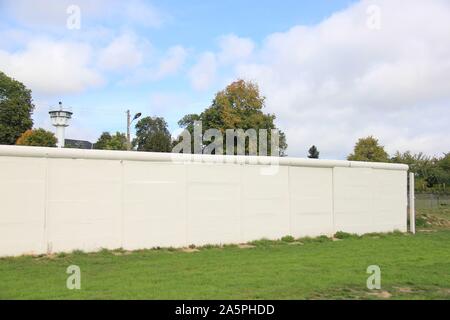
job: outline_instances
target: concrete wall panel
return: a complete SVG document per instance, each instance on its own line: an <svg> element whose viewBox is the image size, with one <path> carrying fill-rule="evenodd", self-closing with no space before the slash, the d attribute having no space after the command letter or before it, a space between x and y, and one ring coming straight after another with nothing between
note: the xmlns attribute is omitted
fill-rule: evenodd
<svg viewBox="0 0 450 320"><path fill-rule="evenodd" d="M187 242L186 213L186 166L167 163L158 163L132 162L128 161L124 163L123 237L123 247L130 250L157 247L176 247L185 246Z"/></svg>
<svg viewBox="0 0 450 320"><path fill-rule="evenodd" d="M290 199L291 221L291 235L298 237L305 236L330 235L334 233L333 222L333 190L332 186L333 172L332 168L316 168L294 167L289 167Z"/></svg>
<svg viewBox="0 0 450 320"><path fill-rule="evenodd" d="M398 230L406 231L406 172L367 168L333 168L334 202L334 212L335 230L354 233L383 232Z"/></svg>
<svg viewBox="0 0 450 320"><path fill-rule="evenodd" d="M273 239L279 238L289 234L290 230L289 195L288 174L288 167L279 167L275 174L271 175L262 175L261 166L249 165L243 166L242 183L242 241L247 241L264 238Z"/></svg>
<svg viewBox="0 0 450 320"><path fill-rule="evenodd" d="M46 174L46 163L47 159L39 158L0 157L0 256L5 255L14 255L18 253L37 254L45 253L46 249L44 233L45 220Z"/></svg>
<svg viewBox="0 0 450 320"><path fill-rule="evenodd" d="M191 245L238 243L264 238L277 239L287 235L302 236L330 235L338 231L358 233L391 231L396 230L406 231L406 167L402 165L281 158L277 170L264 170L264 163L258 158L247 157L223 158L237 163L203 163L209 157L195 156L193 162L171 161L178 155L144 153L0 146L0 256L79 250L94 251L102 248L113 249L122 247L129 250L159 247L179 247Z"/></svg>
<svg viewBox="0 0 450 320"><path fill-rule="evenodd" d="M48 180L48 204L47 223L48 245L52 251L68 251L76 249L89 251L104 248L110 249L120 247L120 239L122 204L122 168L120 161L71 159L49 159Z"/></svg>
<svg viewBox="0 0 450 320"><path fill-rule="evenodd" d="M187 240L189 244L203 245L208 244L233 243L240 241L240 184L241 166L237 165L217 164L218 165L202 164L192 164L187 165L188 175L187 187L188 191L187 204L188 215L187 227L188 231Z"/></svg>

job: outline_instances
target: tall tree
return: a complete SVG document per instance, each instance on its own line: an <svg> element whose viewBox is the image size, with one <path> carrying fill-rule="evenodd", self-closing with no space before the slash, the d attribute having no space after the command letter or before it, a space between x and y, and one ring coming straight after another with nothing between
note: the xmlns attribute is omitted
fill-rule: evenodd
<svg viewBox="0 0 450 320"><path fill-rule="evenodd" d="M378 140L371 136L359 139L354 148L354 152L348 156L348 160L355 161L381 162L389 162L389 157L385 150L383 146L379 145Z"/></svg>
<svg viewBox="0 0 450 320"><path fill-rule="evenodd" d="M313 159L319 159L320 152L318 150L314 144L308 151L308 158Z"/></svg>
<svg viewBox="0 0 450 320"><path fill-rule="evenodd" d="M123 133L118 132L117 131L115 135L112 135L108 132L103 132L102 134L94 145L94 149L109 150L127 150L127 138L125 134Z"/></svg>
<svg viewBox="0 0 450 320"><path fill-rule="evenodd" d="M188 130L193 137L194 121L201 121L202 125L202 134L209 129L218 129L223 135L229 129L241 129L245 131L250 129L254 129L258 135L260 129L266 129L268 133L268 153L270 154L271 129L277 129L274 122L277 117L273 114L266 114L262 111L265 106L265 97L261 96L258 85L255 83L242 80L239 80L230 84L223 90L217 93L210 107L206 108L201 114L190 114L182 118L179 122L179 126ZM285 134L279 130L279 155L284 156L287 146ZM248 151L248 142L246 142L246 154ZM224 145L223 151L226 152L226 145Z"/></svg>
<svg viewBox="0 0 450 320"><path fill-rule="evenodd" d="M397 151L391 159L392 162L397 163L408 164L410 171L415 172L416 178L425 178L428 176L434 165L433 160L428 156L421 152L416 154L412 154L409 150L403 153Z"/></svg>
<svg viewBox="0 0 450 320"><path fill-rule="evenodd" d="M51 132L40 128L39 129L29 130L25 131L18 139L16 143L18 145L29 146L52 147L56 147L57 139L55 135Z"/></svg>
<svg viewBox="0 0 450 320"><path fill-rule="evenodd" d="M391 161L395 163L399 163L408 164L410 171L415 173L415 186L418 191L434 192L450 185L450 153L446 153L442 158L432 158L422 153L413 154L409 151L402 153L398 151L392 158Z"/></svg>
<svg viewBox="0 0 450 320"><path fill-rule="evenodd" d="M169 133L167 122L161 117L147 117L138 121L135 127L136 129L136 137L133 141L133 146L137 147L137 151L160 152L171 152L172 148L172 141L170 131Z"/></svg>
<svg viewBox="0 0 450 320"><path fill-rule="evenodd" d="M0 71L0 144L12 145L16 143L17 139L26 131L32 128L33 124L31 116L34 109L34 105L32 101L31 90L27 89L23 84L9 77Z"/></svg>
<svg viewBox="0 0 450 320"><path fill-rule="evenodd" d="M112 138L110 133L108 132L103 132L99 138L95 144L94 142L94 149L105 150L107 149L107 146L111 139Z"/></svg>
<svg viewBox="0 0 450 320"><path fill-rule="evenodd" d="M443 157L436 159L434 159L436 166L433 171L433 175L435 179L436 183L448 186L450 185L450 153L446 153Z"/></svg>
<svg viewBox="0 0 450 320"><path fill-rule="evenodd" d="M438 166L443 170L448 173L450 173L450 152L446 153L445 153L443 157L438 161Z"/></svg>

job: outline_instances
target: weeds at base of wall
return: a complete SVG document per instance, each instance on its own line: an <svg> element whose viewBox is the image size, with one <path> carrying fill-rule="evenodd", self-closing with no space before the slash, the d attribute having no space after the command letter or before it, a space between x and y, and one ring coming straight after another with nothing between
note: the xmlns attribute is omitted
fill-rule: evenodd
<svg viewBox="0 0 450 320"><path fill-rule="evenodd" d="M40 260L46 259L51 260L68 258L79 255L103 255L124 256L141 253L157 251L171 253L177 252L192 253L196 253L205 250L230 249L248 249L270 247L285 245L301 245L316 244L354 239L368 239L366 238L378 239L385 238L389 236L406 236L410 234L397 231L386 233L370 233L362 235L353 234L339 231L330 237L324 235L316 237L304 237L298 238L288 235L276 240L262 239L240 244L224 244L218 245L208 244L201 246L191 245L185 248L179 248L169 247L165 248L159 247L129 251L121 248L111 250L104 248L94 252L87 252L80 250L74 250L71 252L62 252L49 254L31 255L24 255L16 257L2 257L0 260L6 259L29 258Z"/></svg>

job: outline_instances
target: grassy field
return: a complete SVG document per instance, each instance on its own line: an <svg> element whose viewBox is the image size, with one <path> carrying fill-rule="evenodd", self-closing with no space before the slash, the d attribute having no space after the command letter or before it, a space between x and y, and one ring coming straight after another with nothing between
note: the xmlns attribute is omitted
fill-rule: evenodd
<svg viewBox="0 0 450 320"><path fill-rule="evenodd" d="M131 252L117 251L103 251L92 255L80 252L51 256L10 258L0 259L0 299L450 299L450 230L444 222L449 220L450 210L446 209L433 212L419 212L420 232L415 236L407 234L369 235L361 237L342 235L340 240L323 237L314 239L283 239L286 241L258 241L246 246L207 247L196 250L180 250L166 249ZM379 265L382 273L382 289L371 291L366 288L367 275L366 270L369 265ZM81 269L81 290L67 290L66 285L66 268L70 265L78 265Z"/></svg>

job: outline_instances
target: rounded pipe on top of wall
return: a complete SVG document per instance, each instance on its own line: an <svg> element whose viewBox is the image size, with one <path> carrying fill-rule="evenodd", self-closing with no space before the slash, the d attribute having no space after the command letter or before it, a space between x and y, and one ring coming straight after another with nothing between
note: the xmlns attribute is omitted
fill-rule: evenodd
<svg viewBox="0 0 450 320"><path fill-rule="evenodd" d="M0 145L0 156L23 157L50 158L75 159L139 161L160 162L191 163L218 164L232 164L269 165L331 168L335 167L364 168L407 171L409 169L408 165L402 164L385 163L363 162L340 160L330 160L310 159L286 157L235 156L217 155L183 154L127 151L92 150L76 149L64 149L40 147L18 146Z"/></svg>

